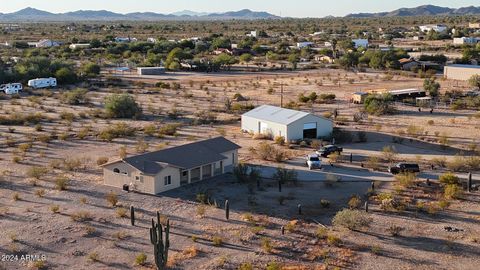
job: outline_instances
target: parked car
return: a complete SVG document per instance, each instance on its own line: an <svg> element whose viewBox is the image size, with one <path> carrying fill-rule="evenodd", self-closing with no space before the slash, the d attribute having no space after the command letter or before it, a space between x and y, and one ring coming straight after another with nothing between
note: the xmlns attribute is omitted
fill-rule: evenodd
<svg viewBox="0 0 480 270"><path fill-rule="evenodd" d="M388 170L389 172L393 174L406 173L416 173L420 172L420 169L418 164L414 163L399 163L392 166L390 166Z"/></svg>
<svg viewBox="0 0 480 270"><path fill-rule="evenodd" d="M306 156L306 164L310 170L317 168L320 169L322 165L321 166L321 161L318 155L316 154L311 154Z"/></svg>
<svg viewBox="0 0 480 270"><path fill-rule="evenodd" d="M328 145L326 146L325 146L316 151L317 154L323 157L327 157L331 154L334 153L338 153L339 155L342 151L343 153L343 148L339 147L335 145Z"/></svg>

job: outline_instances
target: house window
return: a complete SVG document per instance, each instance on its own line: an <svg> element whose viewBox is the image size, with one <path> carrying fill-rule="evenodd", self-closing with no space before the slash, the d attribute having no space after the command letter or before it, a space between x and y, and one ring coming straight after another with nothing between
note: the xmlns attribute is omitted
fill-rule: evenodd
<svg viewBox="0 0 480 270"><path fill-rule="evenodd" d="M135 177L136 181L138 181L142 183L143 183L143 176L137 176Z"/></svg>
<svg viewBox="0 0 480 270"><path fill-rule="evenodd" d="M164 179L164 185L166 186L171 184L171 176L169 175L170 176L165 176Z"/></svg>
<svg viewBox="0 0 480 270"><path fill-rule="evenodd" d="M120 170L118 168L114 168L113 171L115 173L120 173Z"/></svg>

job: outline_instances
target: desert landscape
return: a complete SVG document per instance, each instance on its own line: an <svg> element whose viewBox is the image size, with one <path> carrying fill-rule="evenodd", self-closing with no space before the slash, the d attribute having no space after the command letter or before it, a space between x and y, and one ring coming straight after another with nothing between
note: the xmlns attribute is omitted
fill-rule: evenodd
<svg viewBox="0 0 480 270"><path fill-rule="evenodd" d="M290 19L255 13L210 15L170 15L167 19L146 20L127 13L107 20L103 17L81 18L76 15L35 13L33 8L19 13L1 14L0 79L0 269L265 269L269 270L348 269L479 269L480 255L480 73L469 75L478 68L480 48L476 43L458 46L458 36L476 38L480 35L472 23L478 15L452 15L448 12L430 16L377 15L314 19ZM212 154L205 143L220 138L236 148ZM261 115L253 121L254 130L246 128L252 112ZM258 110L267 105L275 112L267 116ZM311 122L301 122L304 117L317 120L312 137ZM39 23L27 22L27 16L35 16ZM182 146L192 150L178 153ZM449 74L449 67L461 69ZM329 136L319 135L325 128ZM151 190L147 188L148 181L153 181ZM185 168L177 164L195 164ZM338 150L326 152L332 146Z"/></svg>

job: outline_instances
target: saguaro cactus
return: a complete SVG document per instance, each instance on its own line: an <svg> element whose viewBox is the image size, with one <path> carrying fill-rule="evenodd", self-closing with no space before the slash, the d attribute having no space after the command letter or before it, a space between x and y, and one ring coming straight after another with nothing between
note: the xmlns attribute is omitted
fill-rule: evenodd
<svg viewBox="0 0 480 270"><path fill-rule="evenodd" d="M467 188L468 192L471 192L472 186L472 174L470 171L468 175Z"/></svg>
<svg viewBox="0 0 480 270"><path fill-rule="evenodd" d="M369 210L369 203L367 198L367 201L365 203L365 211L368 212Z"/></svg>
<svg viewBox="0 0 480 270"><path fill-rule="evenodd" d="M226 219L229 220L229 202L227 199L225 202L225 211Z"/></svg>
<svg viewBox="0 0 480 270"><path fill-rule="evenodd" d="M130 206L130 213L131 225L134 226L135 226L135 211L134 206Z"/></svg>
<svg viewBox="0 0 480 270"><path fill-rule="evenodd" d="M150 239L151 243L154 247L154 256L156 265L158 270L162 270L166 269L166 264L168 259L169 239L169 229L170 231L169 219L167 219L166 225L164 229L160 221L160 214L161 213L157 212L157 224L152 218L152 226L150 229ZM165 237L163 236L165 232Z"/></svg>

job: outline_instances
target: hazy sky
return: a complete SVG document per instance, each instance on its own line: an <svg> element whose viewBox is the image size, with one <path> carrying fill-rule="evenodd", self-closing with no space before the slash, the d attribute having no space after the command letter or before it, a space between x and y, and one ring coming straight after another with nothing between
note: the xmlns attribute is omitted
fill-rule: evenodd
<svg viewBox="0 0 480 270"><path fill-rule="evenodd" d="M236 1L232 0L227 1L215 0L1 0L0 9L1 13L13 12L26 7L31 7L56 13L68 11L82 10L100 10L104 9L116 12L123 13L142 11L150 11L160 13L169 13L184 10L189 10L203 12L219 12L235 10L246 8L258 11L267 11L276 15L296 17L323 17L328 15L341 16L351 13L388 11L403 7L414 7L419 5L430 4L449 7L476 6L480 6L480 0L432 0L428 1L418 0L399 0L395 1L387 0L334 0L336 1L326 0L240 0Z"/></svg>

